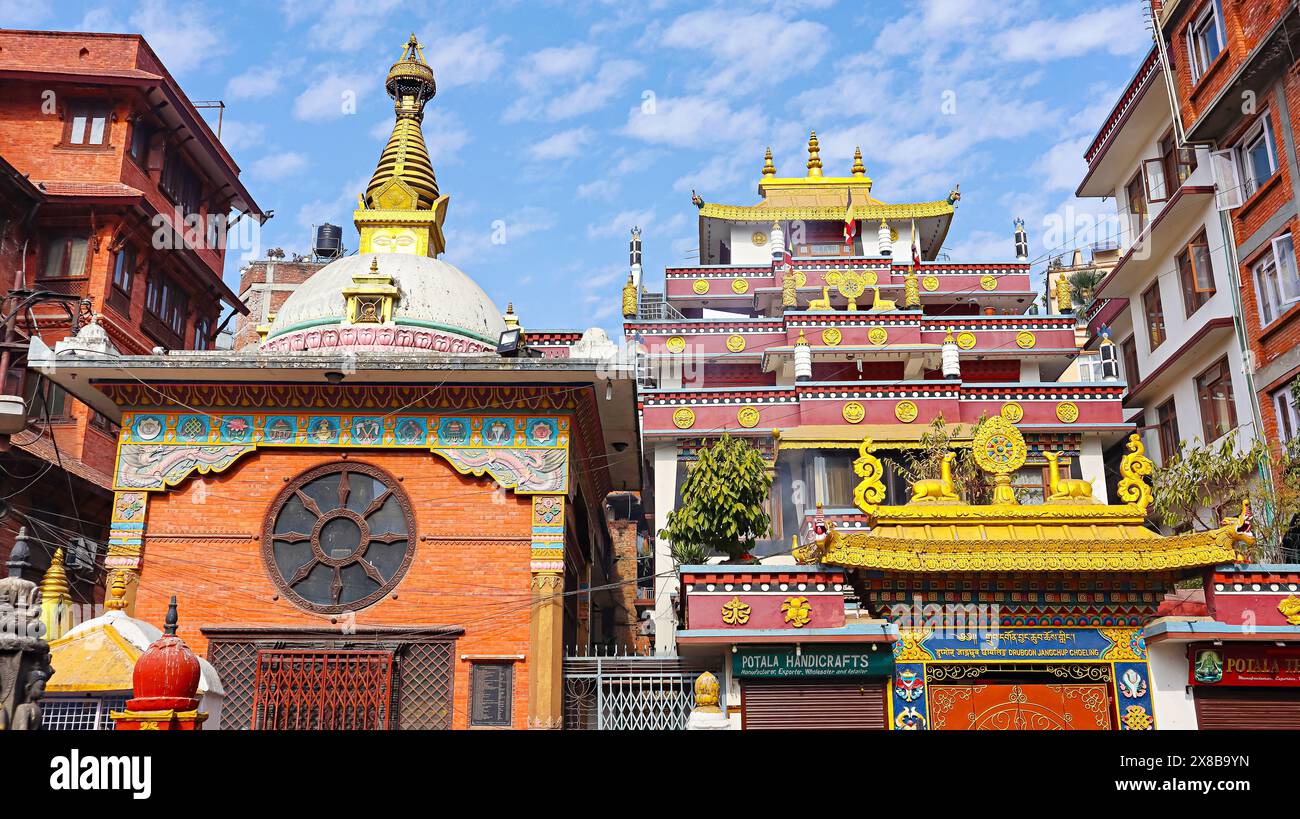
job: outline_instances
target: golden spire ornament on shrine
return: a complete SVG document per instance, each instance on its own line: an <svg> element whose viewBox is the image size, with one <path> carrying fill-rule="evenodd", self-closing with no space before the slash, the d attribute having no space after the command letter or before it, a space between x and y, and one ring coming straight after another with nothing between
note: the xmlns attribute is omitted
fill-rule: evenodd
<svg viewBox="0 0 1300 819"><path fill-rule="evenodd" d="M866 171L861 152L860 147L855 147L855 152L853 164L851 170L851 174L856 177L865 177Z"/></svg>
<svg viewBox="0 0 1300 819"><path fill-rule="evenodd" d="M820 154L819 142L814 129L810 134L807 148L809 156L807 163L808 177L820 177L823 175Z"/></svg>
<svg viewBox="0 0 1300 819"><path fill-rule="evenodd" d="M422 46L413 33L386 76L385 89L394 102L395 120L393 130L353 217L361 236L360 253L402 253L435 257L446 249L442 227L449 198L440 193L422 131L422 122L425 105L437 94L433 71L424 60Z"/></svg>
<svg viewBox="0 0 1300 819"><path fill-rule="evenodd" d="M772 152L770 146L765 149L764 163L762 171L762 176L770 176L774 177L776 173L776 169L774 164Z"/></svg>

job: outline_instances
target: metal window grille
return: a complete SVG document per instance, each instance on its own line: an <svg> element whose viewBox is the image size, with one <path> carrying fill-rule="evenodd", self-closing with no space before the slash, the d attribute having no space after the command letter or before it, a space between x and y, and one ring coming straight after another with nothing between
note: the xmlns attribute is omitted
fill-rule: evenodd
<svg viewBox="0 0 1300 819"><path fill-rule="evenodd" d="M621 655L617 656L571 656L564 659L564 728L570 730L683 730L694 704L694 682L701 672L712 671L720 677L719 668L674 657Z"/></svg>
<svg viewBox="0 0 1300 819"><path fill-rule="evenodd" d="M393 651L259 651L253 709L254 728L280 730L386 730L390 725Z"/></svg>
<svg viewBox="0 0 1300 819"><path fill-rule="evenodd" d="M452 728L454 642L431 642L409 644L400 654L397 664L396 700L397 728L408 730L446 730Z"/></svg>
<svg viewBox="0 0 1300 819"><path fill-rule="evenodd" d="M43 729L52 731L75 730L89 731L102 730L115 730L115 725L110 716L110 711L121 711L125 709L126 696L111 696L107 697L53 697L42 699L41 704Z"/></svg>

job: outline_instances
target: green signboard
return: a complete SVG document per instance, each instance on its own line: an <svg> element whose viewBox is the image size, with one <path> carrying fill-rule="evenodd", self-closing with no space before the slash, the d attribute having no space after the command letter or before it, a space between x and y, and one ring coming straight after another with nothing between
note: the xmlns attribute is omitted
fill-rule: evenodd
<svg viewBox="0 0 1300 819"><path fill-rule="evenodd" d="M757 649L740 649L733 657L732 674L737 677L762 678L797 678L887 676L893 672L893 657L889 647L847 646L833 648L815 647L796 651L791 648Z"/></svg>

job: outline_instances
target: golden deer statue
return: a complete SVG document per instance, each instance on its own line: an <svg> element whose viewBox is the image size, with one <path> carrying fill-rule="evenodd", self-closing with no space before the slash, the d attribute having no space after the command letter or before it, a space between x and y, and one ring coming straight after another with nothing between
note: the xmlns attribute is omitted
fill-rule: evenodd
<svg viewBox="0 0 1300 819"><path fill-rule="evenodd" d="M880 295L879 287L873 286L874 296L873 304L869 309L870 312L880 312L893 311L897 309L896 301L882 299Z"/></svg>
<svg viewBox="0 0 1300 819"><path fill-rule="evenodd" d="M933 502L956 501L960 499L955 491L953 484L951 463L956 456L952 451L944 455L941 465L941 477L937 479L923 479L915 481L912 485L912 497L910 502Z"/></svg>
<svg viewBox="0 0 1300 819"><path fill-rule="evenodd" d="M829 293L829 287L822 287L822 298L810 300L807 307L808 310L824 310L829 311L833 309L830 302Z"/></svg>
<svg viewBox="0 0 1300 819"><path fill-rule="evenodd" d="M1066 500L1093 499L1092 483L1086 480L1069 478L1059 478L1058 453L1043 453L1049 464L1049 500Z"/></svg>

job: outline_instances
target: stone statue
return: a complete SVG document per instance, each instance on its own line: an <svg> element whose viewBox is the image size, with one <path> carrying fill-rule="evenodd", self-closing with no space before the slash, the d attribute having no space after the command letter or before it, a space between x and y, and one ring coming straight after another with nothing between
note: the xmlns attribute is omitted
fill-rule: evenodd
<svg viewBox="0 0 1300 819"><path fill-rule="evenodd" d="M7 564L9 576L0 580L0 730L38 730L41 724L40 700L44 695L46 682L53 673L48 644L44 638L44 625L41 620L36 583L22 576L31 569L29 561L30 550L25 529L19 531Z"/></svg>

